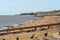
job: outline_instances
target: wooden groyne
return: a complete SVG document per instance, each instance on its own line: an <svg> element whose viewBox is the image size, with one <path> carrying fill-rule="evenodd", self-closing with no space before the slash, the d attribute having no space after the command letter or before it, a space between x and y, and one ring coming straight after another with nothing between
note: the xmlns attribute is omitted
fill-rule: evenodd
<svg viewBox="0 0 60 40"><path fill-rule="evenodd" d="M40 28L41 29L42 27L48 27L48 30L52 26L60 25L60 23L54 23L54 24L38 25L39 26L21 27L21 28L5 29L5 30L0 30L0 34L5 34L8 33L12 31L12 34L13 32L18 32L18 31L21 32L24 31L25 29L31 29L31 28L34 28L34 31L36 31L37 30L37 28ZM17 30L19 30L17 31ZM23 30L21 31L21 30Z"/></svg>

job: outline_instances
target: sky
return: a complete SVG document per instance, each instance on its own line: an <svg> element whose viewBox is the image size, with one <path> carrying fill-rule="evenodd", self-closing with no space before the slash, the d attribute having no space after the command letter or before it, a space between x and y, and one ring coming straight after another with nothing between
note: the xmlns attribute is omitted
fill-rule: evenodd
<svg viewBox="0 0 60 40"><path fill-rule="evenodd" d="M34 12L47 11L56 10L60 10L60 0L0 0L0 15L13 15L23 13Z"/></svg>

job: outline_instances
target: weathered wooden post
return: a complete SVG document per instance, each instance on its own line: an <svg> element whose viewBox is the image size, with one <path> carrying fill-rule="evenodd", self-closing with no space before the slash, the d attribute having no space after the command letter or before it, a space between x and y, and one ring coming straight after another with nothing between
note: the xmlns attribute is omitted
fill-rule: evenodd
<svg viewBox="0 0 60 40"><path fill-rule="evenodd" d="M2 39L5 40L5 39L6 38Z"/></svg>
<svg viewBox="0 0 60 40"><path fill-rule="evenodd" d="M19 37L17 37L16 40L19 40Z"/></svg>
<svg viewBox="0 0 60 40"><path fill-rule="evenodd" d="M60 36L60 31L59 34Z"/></svg>
<svg viewBox="0 0 60 40"><path fill-rule="evenodd" d="M47 33L43 34L46 36L42 39L44 40L48 40L47 35L48 37Z"/></svg>
<svg viewBox="0 0 60 40"><path fill-rule="evenodd" d="M36 28L35 26L35 30L36 32Z"/></svg>
<svg viewBox="0 0 60 40"><path fill-rule="evenodd" d="M47 33L45 33L45 36L47 36Z"/></svg>
<svg viewBox="0 0 60 40"><path fill-rule="evenodd" d="M31 37L32 40L34 37L34 33Z"/></svg>

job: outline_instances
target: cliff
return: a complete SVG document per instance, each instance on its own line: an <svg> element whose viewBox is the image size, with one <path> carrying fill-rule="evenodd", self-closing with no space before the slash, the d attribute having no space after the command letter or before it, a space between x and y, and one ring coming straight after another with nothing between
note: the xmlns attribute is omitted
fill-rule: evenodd
<svg viewBox="0 0 60 40"><path fill-rule="evenodd" d="M22 13L19 15L29 15L40 16L60 16L60 10L53 10L53 11L41 12L36 12L26 13Z"/></svg>

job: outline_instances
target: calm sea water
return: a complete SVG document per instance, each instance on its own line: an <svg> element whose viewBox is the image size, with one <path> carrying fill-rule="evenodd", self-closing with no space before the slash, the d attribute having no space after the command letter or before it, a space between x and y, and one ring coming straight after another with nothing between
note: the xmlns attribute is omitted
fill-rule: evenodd
<svg viewBox="0 0 60 40"><path fill-rule="evenodd" d="M40 18L41 17L36 17L33 15L25 15L15 16L9 15L11 16L5 15L0 15L0 31L1 29L5 29L7 28L2 26L13 26L17 24L19 24L30 21L35 20Z"/></svg>

